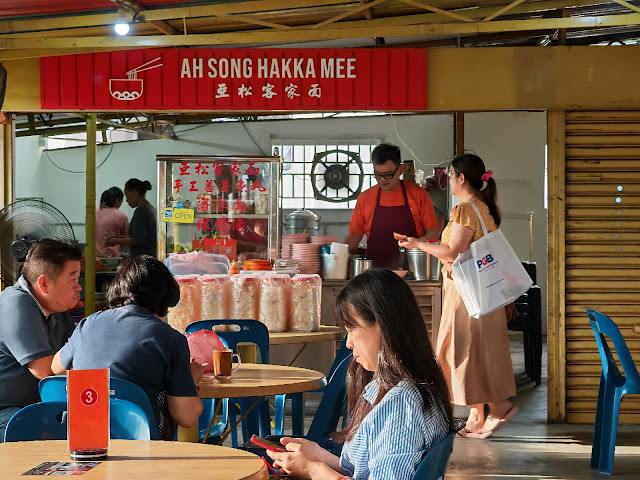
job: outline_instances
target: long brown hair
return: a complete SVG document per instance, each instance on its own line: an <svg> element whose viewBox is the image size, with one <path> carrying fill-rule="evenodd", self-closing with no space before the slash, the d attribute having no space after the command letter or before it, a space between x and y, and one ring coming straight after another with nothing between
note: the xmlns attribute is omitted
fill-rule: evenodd
<svg viewBox="0 0 640 480"><path fill-rule="evenodd" d="M482 190L483 184L482 176L486 173L485 165L481 158L473 154L465 154L455 158L451 164L452 167L457 174L463 174L473 189L476 190L476 196L487 205L497 227L499 227L501 220L501 215L500 210L497 204L497 187L493 177L489 178L486 182L486 187Z"/></svg>
<svg viewBox="0 0 640 480"><path fill-rule="evenodd" d="M412 384L420 391L425 411L438 409L449 426L449 431L453 430L452 404L444 375L435 358L424 322L414 295L407 283L389 269L373 269L356 276L346 285L337 298L335 311L338 323L350 329L359 326L356 316L370 326L377 323L381 329L382 343L375 372L366 371L359 363L352 361L347 371L347 390L350 418L346 429L334 434L333 438L338 441L351 440L365 417L373 408L363 396L365 386L375 377L378 383L378 396L374 404L378 404L387 392L403 380Z"/></svg>

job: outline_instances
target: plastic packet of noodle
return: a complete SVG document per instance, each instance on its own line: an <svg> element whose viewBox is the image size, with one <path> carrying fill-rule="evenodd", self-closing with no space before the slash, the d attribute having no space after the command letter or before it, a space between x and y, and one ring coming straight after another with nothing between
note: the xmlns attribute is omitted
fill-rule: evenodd
<svg viewBox="0 0 640 480"><path fill-rule="evenodd" d="M289 275L281 274L268 274L261 277L260 291L259 320L266 325L269 332L284 332L289 330L289 294L291 279Z"/></svg>
<svg viewBox="0 0 640 480"><path fill-rule="evenodd" d="M193 322L201 319L200 309L201 305L201 290L200 283L196 275L177 275L175 278L180 290L180 299L177 305L170 309L167 318L168 323L175 329L183 333L188 325Z"/></svg>
<svg viewBox="0 0 640 480"><path fill-rule="evenodd" d="M231 300L230 317L234 319L251 319L258 320L258 305L260 278L251 274L239 274L232 276L230 280L231 286Z"/></svg>
<svg viewBox="0 0 640 480"><path fill-rule="evenodd" d="M199 278L201 286L201 314L202 318L207 320L214 319L225 319L229 318L230 293L230 283L229 276L225 274L212 274L208 275L203 275Z"/></svg>
<svg viewBox="0 0 640 480"><path fill-rule="evenodd" d="M297 275L292 279L291 288L291 299L290 303L291 307L290 314L292 331L318 331L320 324L321 302L321 280L320 275L313 275Z"/></svg>

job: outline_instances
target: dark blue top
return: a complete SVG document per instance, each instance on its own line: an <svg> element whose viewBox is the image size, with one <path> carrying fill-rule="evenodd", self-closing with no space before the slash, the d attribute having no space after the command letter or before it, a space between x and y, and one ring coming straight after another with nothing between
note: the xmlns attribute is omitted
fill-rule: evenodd
<svg viewBox="0 0 640 480"><path fill-rule="evenodd" d="M121 378L136 384L144 390L150 399L160 432L167 430L165 393L172 396L183 397L197 397L197 391L191 374L189 349L186 337L139 306L130 305L124 307L98 312L81 321L66 345L60 351L61 364L67 369L87 369L110 368L111 376Z"/></svg>
<svg viewBox="0 0 640 480"><path fill-rule="evenodd" d="M156 210L151 204L145 204L136 208L129 225L129 237L133 239L141 245L129 245L130 258L135 258L144 255L149 255L157 258L157 239L158 235L157 226L157 215Z"/></svg>
<svg viewBox="0 0 640 480"><path fill-rule="evenodd" d="M68 312L51 314L47 319L43 310L33 296L25 279L21 277L15 285L7 288L0 295L0 409L11 406L22 407L41 401L38 391L38 379L32 375L27 366L29 362L54 354L62 347L73 332L74 324Z"/></svg>

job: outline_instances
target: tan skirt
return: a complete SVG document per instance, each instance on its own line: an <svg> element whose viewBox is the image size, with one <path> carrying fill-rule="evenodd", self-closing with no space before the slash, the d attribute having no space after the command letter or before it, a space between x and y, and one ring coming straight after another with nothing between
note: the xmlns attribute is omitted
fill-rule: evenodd
<svg viewBox="0 0 640 480"><path fill-rule="evenodd" d="M515 395L516 387L510 353L507 325L504 307L478 319L469 316L463 301L456 289L453 281L444 271L442 315L436 347L436 355L450 387L453 403L460 405L468 405L484 403L497 403Z"/></svg>

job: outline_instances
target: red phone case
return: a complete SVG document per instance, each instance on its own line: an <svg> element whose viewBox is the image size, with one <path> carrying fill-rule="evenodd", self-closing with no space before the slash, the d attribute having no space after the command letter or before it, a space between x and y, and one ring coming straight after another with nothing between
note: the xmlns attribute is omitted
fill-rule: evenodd
<svg viewBox="0 0 640 480"><path fill-rule="evenodd" d="M274 443L266 440L254 434L251 438L251 442L264 448L271 451L282 452L286 451L285 448Z"/></svg>

